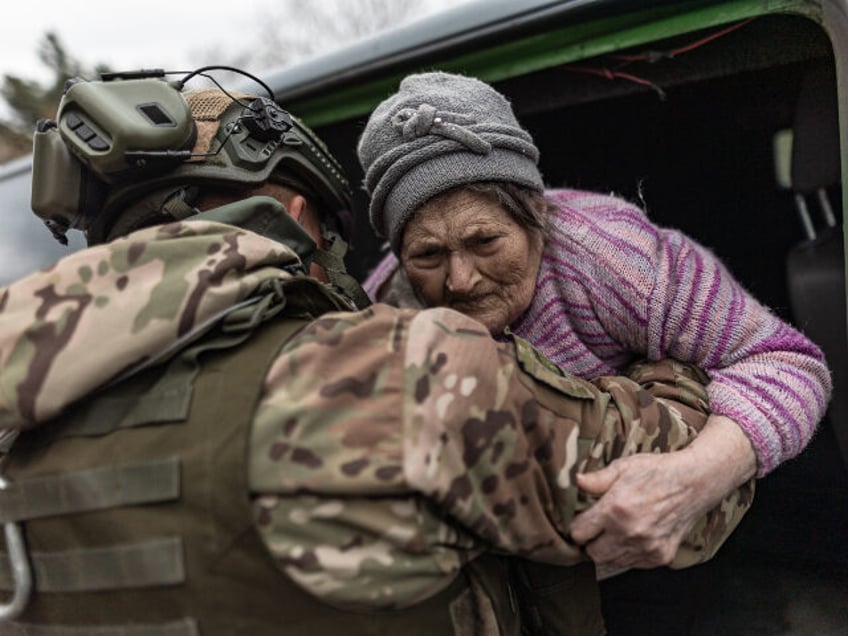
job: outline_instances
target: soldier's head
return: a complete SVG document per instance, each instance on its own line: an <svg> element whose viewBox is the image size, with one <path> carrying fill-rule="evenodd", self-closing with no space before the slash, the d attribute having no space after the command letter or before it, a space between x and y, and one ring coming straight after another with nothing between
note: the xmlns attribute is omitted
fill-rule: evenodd
<svg viewBox="0 0 848 636"><path fill-rule="evenodd" d="M69 80L55 120L40 122L34 142L32 208L61 242L69 228L83 230L89 244L101 243L145 226L183 219L200 211L255 194L270 195L282 202L320 245L320 236L344 234L350 202L349 185L339 165L324 145L304 124L273 102L271 90L257 80L269 97L226 91L220 88L183 92L184 84L203 68L175 82L165 80L163 71L104 75L100 81Z"/></svg>

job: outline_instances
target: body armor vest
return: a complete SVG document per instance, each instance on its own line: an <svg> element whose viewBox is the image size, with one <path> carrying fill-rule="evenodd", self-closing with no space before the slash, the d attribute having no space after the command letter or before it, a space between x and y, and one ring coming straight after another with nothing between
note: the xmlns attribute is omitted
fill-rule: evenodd
<svg viewBox="0 0 848 636"><path fill-rule="evenodd" d="M0 624L0 634L47 636L160 636L298 634L518 634L518 614L509 586L505 559L484 556L465 568L448 588L416 606L398 611L359 613L334 609L297 587L276 566L253 526L246 468L249 431L265 374L278 349L305 322L279 318L256 331L244 345L220 347L220 340L205 338L163 367L154 367L98 393L55 420L20 436L5 463L4 472L8 485L0 506L0 523L20 522L24 528L35 588L21 616ZM0 588L10 589L9 555L0 555Z"/></svg>

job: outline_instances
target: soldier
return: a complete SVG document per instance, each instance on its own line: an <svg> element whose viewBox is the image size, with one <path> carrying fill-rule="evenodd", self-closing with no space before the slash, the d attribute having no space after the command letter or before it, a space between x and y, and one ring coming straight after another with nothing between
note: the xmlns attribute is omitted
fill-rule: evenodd
<svg viewBox="0 0 848 636"><path fill-rule="evenodd" d="M679 449L694 437L707 416L704 374L674 362L635 365L629 376L585 381L564 375L521 338L496 343L481 324L449 309L413 310L370 305L342 268L344 211L350 206L347 184L335 160L309 130L268 98L210 90L183 93L185 82L137 74L69 84L54 122L41 123L34 142L33 209L60 239L71 226L84 230L90 247L0 290L0 425L8 430L0 489L0 521L5 525L8 567L0 567L0 586L11 591L0 611L0 634L141 635L310 633L517 634L522 628L501 554L575 567L587 558L568 536L568 522L593 502L574 486L575 474L602 467L621 455ZM688 536L674 561L679 568L709 559L751 504L752 482L731 495ZM603 633L594 587L569 617L575 633Z"/></svg>

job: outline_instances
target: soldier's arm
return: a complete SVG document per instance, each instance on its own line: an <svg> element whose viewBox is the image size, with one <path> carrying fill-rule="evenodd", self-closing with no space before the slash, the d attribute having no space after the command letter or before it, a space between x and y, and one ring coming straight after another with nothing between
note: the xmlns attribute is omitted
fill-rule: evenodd
<svg viewBox="0 0 848 636"><path fill-rule="evenodd" d="M585 556L570 539L568 527L573 517L593 503L576 487L576 474L602 468L618 458L643 453L663 453L687 447L708 418L706 376L695 368L670 361L635 365L628 377L606 377L589 383L559 373L523 340L491 347L459 334L473 331L456 314L444 312L441 325L419 317L410 326L416 338L410 341L406 373L417 370L422 382L428 377L435 395L412 407L414 415L405 438L406 473L410 482L489 543L532 559L567 564ZM699 521L684 540L671 565L681 568L710 558L746 513L752 499L752 481L731 493ZM476 388L467 395L440 388L444 380L463 377Z"/></svg>
<svg viewBox="0 0 848 636"><path fill-rule="evenodd" d="M671 380L610 378L594 384L561 374L524 342L497 343L477 322L445 308L416 312L377 305L357 314L331 314L314 322L287 345L271 370L251 441L250 485L257 497L257 525L283 568L309 589L331 594L367 592L362 581L410 581L409 571L418 573L417 588L403 591L407 600L445 584L463 562L485 548L566 565L586 558L567 533L571 518L592 503L575 486L576 473L603 465L624 454L668 451L689 443L706 416L703 385L688 367L673 367Z"/></svg>

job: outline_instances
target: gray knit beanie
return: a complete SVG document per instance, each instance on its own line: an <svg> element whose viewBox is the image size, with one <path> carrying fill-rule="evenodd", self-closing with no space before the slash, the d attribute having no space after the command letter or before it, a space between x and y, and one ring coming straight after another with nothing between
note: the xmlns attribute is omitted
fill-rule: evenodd
<svg viewBox="0 0 848 636"><path fill-rule="evenodd" d="M370 221L378 236L388 238L393 250L399 253L404 226L415 211L434 196L460 185L484 181L507 181L542 192L544 183L537 167L539 154L530 134L521 128L506 98L485 83L473 78L440 72L409 75L401 82L398 92L381 103L372 113L359 141L358 156L365 173L364 186L371 197Z"/></svg>

